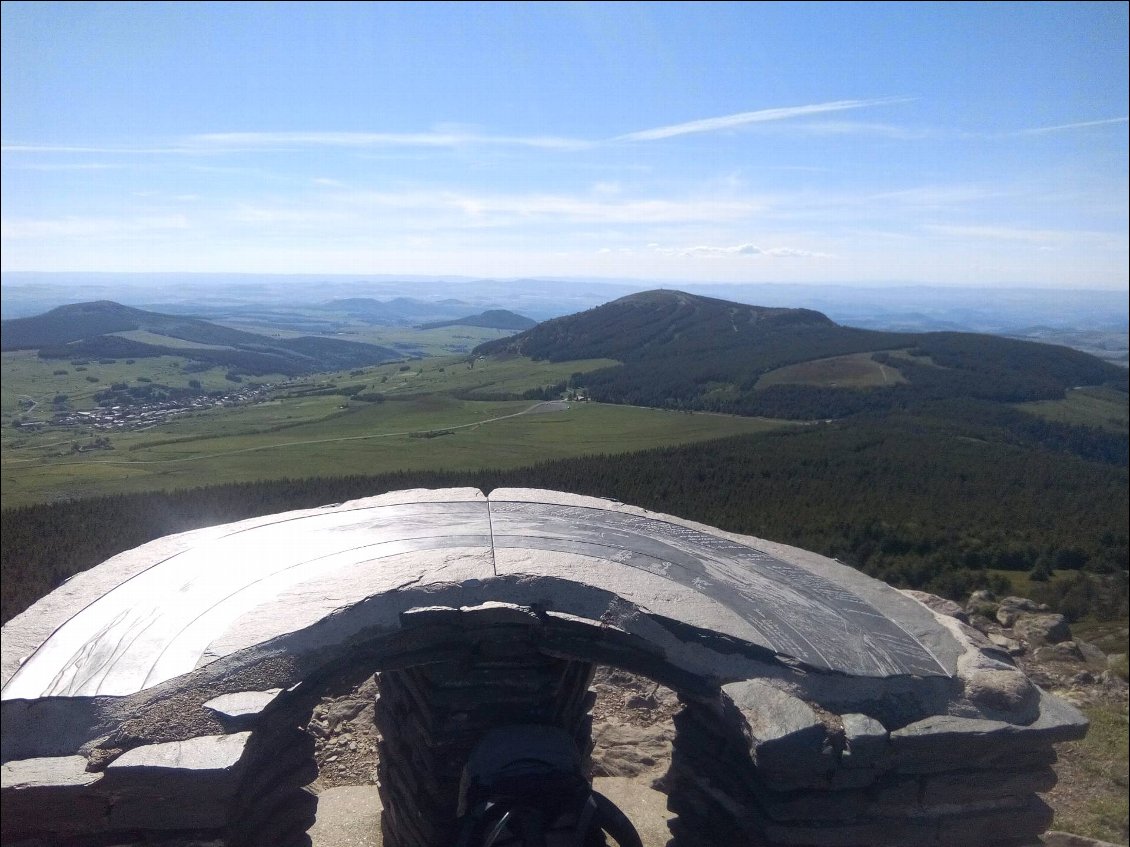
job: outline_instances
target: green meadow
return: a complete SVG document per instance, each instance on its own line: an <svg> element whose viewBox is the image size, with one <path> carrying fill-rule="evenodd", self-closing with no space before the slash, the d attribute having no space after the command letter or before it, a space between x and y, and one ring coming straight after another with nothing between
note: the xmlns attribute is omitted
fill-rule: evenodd
<svg viewBox="0 0 1130 847"><path fill-rule="evenodd" d="M782 367L764 374L758 381L756 387L760 389L779 384L797 384L827 387L866 388L903 383L907 381L896 368L875 361L870 352L866 352L808 361Z"/></svg>
<svg viewBox="0 0 1130 847"><path fill-rule="evenodd" d="M1130 409L1127 404L1127 395L1110 388L1100 387L1084 387L1068 391L1064 399L1017 404L1019 408L1055 422L1096 427L1126 433L1130 427Z"/></svg>
<svg viewBox="0 0 1130 847"><path fill-rule="evenodd" d="M70 363L44 363L29 353L4 354L2 482L4 506L113 493L182 488L229 482L413 470L460 470L519 467L543 460L593 454L614 454L762 431L790 424L762 419L574 402L541 403L535 400L499 399L566 382L572 373L612 365L610 359L554 364L514 357L488 360L431 359L397 363L285 382L279 376L268 400L254 404L189 411L144 429L113 431L50 426L35 432L10 426L13 415L42 420L50 417L52 396L66 393L73 408L92 408L94 393L114 382L136 383L139 377L170 385L185 385L190 377L213 389L238 390L218 369L185 375L176 357L86 365L78 374ZM366 401L351 398L350 392L370 398Z"/></svg>

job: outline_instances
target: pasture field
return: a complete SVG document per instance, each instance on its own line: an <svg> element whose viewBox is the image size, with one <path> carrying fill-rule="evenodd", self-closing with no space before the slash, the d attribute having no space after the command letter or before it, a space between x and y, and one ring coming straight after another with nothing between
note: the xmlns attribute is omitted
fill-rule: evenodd
<svg viewBox="0 0 1130 847"><path fill-rule="evenodd" d="M237 481L376 473L403 469L448 470L519 467L544 460L591 454L613 454L763 431L790 424L732 416L684 413L589 403L484 402L433 394L382 403L342 404L340 397L304 398L297 407L289 400L236 409L208 410L186 420L143 431L112 433L107 437L112 448L70 453L71 438L53 446L24 445L3 450L3 506L112 493L181 488Z"/></svg>
<svg viewBox="0 0 1130 847"><path fill-rule="evenodd" d="M118 382L139 386L147 381L175 387L188 387L190 380L197 380L205 391L236 391L242 386L225 378L228 368L216 367L196 372L183 371L188 358L165 356L132 360L86 360L78 366L67 360L43 360L33 351L4 352L0 361L4 380L0 381L0 427L7 430L15 416L21 415L30 420L50 420L53 397L63 394L70 409L84 410L96 407L94 395ZM565 363L536 362L522 357L477 360L471 368L464 357L444 359L424 359L371 366L353 371L294 378L279 374L245 377L245 381L279 385L312 387L334 383L341 385L368 385L366 390L391 395L457 391L518 393L567 380L571 374L613 365L613 360L599 359Z"/></svg>
<svg viewBox="0 0 1130 847"><path fill-rule="evenodd" d="M3 414L0 438L4 506L111 493L189 487L226 482L408 470L503 468L527 465L541 460L599 453L613 454L761 431L789 424L748 418L580 403L541 404L513 397L567 381L571 374L616 364L604 359L563 363L535 362L521 357L420 359L294 379L279 375L249 378L242 385L226 380L223 367L186 374L182 357L87 362L43 361L32 352L4 353ZM105 431L88 426L15 428L12 420L50 421L55 396L64 393L69 409L95 408L95 393L115 383L187 386L190 379L199 380L203 389L235 392L248 382L270 382L274 387L265 401L242 405L188 410L142 428Z"/></svg>
<svg viewBox="0 0 1130 847"><path fill-rule="evenodd" d="M464 359L428 359L406 364L383 365L364 369L364 378L370 380L371 390L391 396L410 394L442 392L466 392L472 395L505 393L520 394L526 390L555 385L568 379L574 373L591 371L617 364L613 359L592 359L557 363L533 360L523 357L494 357L474 361L473 366Z"/></svg>
<svg viewBox="0 0 1130 847"><path fill-rule="evenodd" d="M761 389L780 384L797 384L824 387L865 388L905 383L905 379L897 369L873 360L871 352L866 352L809 361L782 367L764 374L757 382L756 388Z"/></svg>
<svg viewBox="0 0 1130 847"><path fill-rule="evenodd" d="M187 372L182 369L189 359L176 356L164 356L142 359L82 360L78 366L67 360L46 360L38 358L36 351L17 351L0 353L0 368L4 377L0 383L0 426L7 430L15 415L22 414L33 420L50 420L52 400L58 394L66 395L69 408L81 410L95 407L94 395L117 382L140 386L145 380L174 387L187 387L191 380L198 380L204 390L236 391L241 385L225 379L228 368L214 367L197 372ZM269 374L246 379L263 383L283 382L290 378L280 374ZM21 408L21 400L34 402L38 408L28 411Z"/></svg>
<svg viewBox="0 0 1130 847"><path fill-rule="evenodd" d="M1017 404L1017 408L1060 423L1085 425L1125 433L1130 429L1130 409L1127 404L1126 394L1105 387L1086 387L1069 390L1064 399Z"/></svg>

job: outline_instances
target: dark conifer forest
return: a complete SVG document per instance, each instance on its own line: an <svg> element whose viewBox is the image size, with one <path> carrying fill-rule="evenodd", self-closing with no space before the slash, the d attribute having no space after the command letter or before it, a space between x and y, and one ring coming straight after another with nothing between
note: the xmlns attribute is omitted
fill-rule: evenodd
<svg viewBox="0 0 1130 847"><path fill-rule="evenodd" d="M831 424L628 454L560 460L509 471L488 470L465 473L403 472L393 474L262 482L95 498L3 510L0 522L4 621L74 574L120 552L166 534L292 509L317 506L409 487L475 486L485 491L510 486L542 487L605 497L825 553L897 585L960 597L979 587L1008 590L998 570L1023 572L1040 581L1054 570L1058 575L1048 598L1073 617L1126 615L1128 482L1125 456L1114 461L1084 457L1037 444L1009 443L989 424L976 433L921 416L903 415Z"/></svg>

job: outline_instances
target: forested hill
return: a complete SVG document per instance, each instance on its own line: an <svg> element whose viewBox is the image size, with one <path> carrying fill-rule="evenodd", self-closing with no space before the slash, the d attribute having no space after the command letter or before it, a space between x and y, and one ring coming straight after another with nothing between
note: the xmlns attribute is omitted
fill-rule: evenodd
<svg viewBox="0 0 1130 847"><path fill-rule="evenodd" d="M426 323L420 325L419 329L432 329L453 326L468 326L510 330L525 330L536 326L537 322L525 316L506 310L488 310L479 314L451 320Z"/></svg>
<svg viewBox="0 0 1130 847"><path fill-rule="evenodd" d="M0 330L3 351L37 349L41 358L107 357L144 358L165 355L183 356L253 374L280 373L291 375L364 366L401 358L395 351L374 345L321 337L275 338L226 327L201 319L140 310L108 300L65 305L38 316L3 321Z"/></svg>
<svg viewBox="0 0 1130 847"><path fill-rule="evenodd" d="M509 351L540 359L565 361L588 358L611 358L626 362L691 353L699 357L718 351L746 347L763 339L783 341L788 337L813 333L833 334L842 329L821 313L805 309L763 308L669 290L655 290L627 296L587 311L543 322L534 328L510 339L488 342L475 351L487 354Z"/></svg>
<svg viewBox="0 0 1130 847"><path fill-rule="evenodd" d="M866 411L887 411L937 401L967 400L1013 402L1063 398L1065 390L1080 385L1111 385L1125 392L1128 372L1091 356L1066 348L969 333L889 333L840 326L819 312L802 309L762 308L674 291L661 290L632 295L581 313L548 321L518 335L481 344L474 353L484 355L514 353L557 362L600 357L620 360L620 365L574 377L574 383L599 401L661 407L805 419L842 417Z"/></svg>

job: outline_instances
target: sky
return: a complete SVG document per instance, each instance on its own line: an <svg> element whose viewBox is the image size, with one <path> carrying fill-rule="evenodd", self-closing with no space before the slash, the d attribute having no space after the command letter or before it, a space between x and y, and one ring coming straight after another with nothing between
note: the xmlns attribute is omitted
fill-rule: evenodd
<svg viewBox="0 0 1130 847"><path fill-rule="evenodd" d="M203 272L585 277L675 281L1018 286L1128 290L1128 3L920 3L96 3L3 2L1 11L2 271Z"/></svg>

